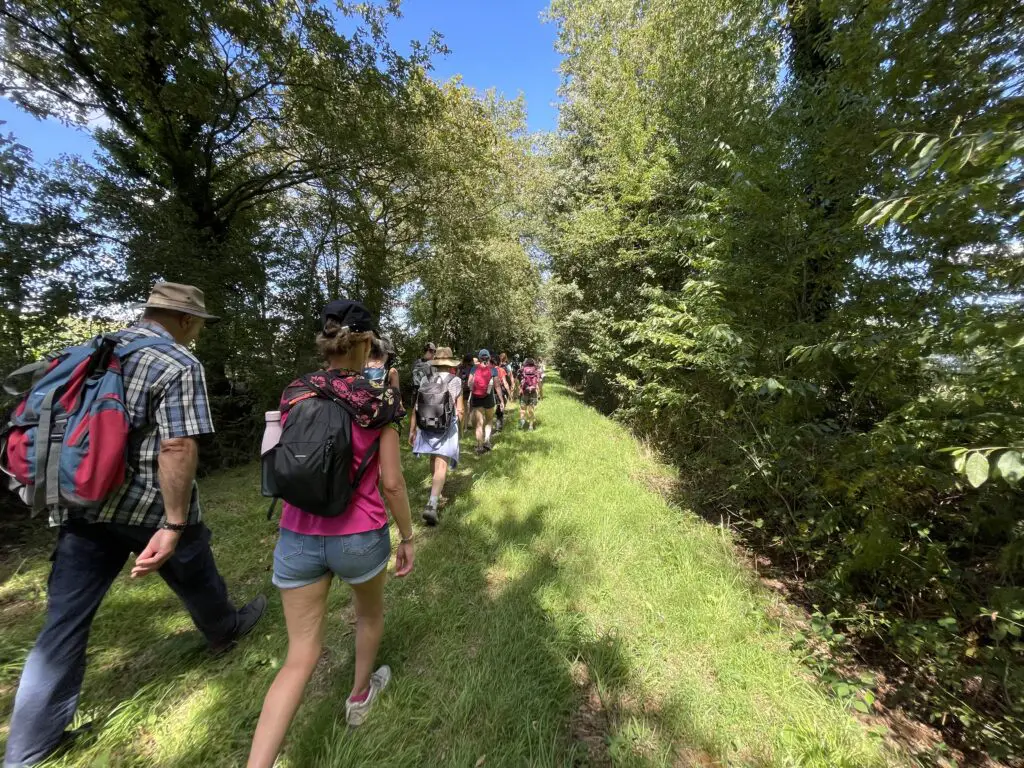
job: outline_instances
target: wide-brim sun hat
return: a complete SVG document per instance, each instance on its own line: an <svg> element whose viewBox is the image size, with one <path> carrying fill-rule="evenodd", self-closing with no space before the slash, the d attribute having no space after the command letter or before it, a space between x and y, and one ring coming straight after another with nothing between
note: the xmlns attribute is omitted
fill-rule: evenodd
<svg viewBox="0 0 1024 768"><path fill-rule="evenodd" d="M218 322L221 318L207 312L205 304L205 296L203 291L197 287L189 285L162 281L155 284L147 301L141 304L135 305L133 309L158 309L183 313L204 319L210 324Z"/></svg>
<svg viewBox="0 0 1024 768"><path fill-rule="evenodd" d="M434 358L430 361L431 365L438 367L457 367L462 364L461 360L455 357L452 349L448 347L439 347L436 351Z"/></svg>

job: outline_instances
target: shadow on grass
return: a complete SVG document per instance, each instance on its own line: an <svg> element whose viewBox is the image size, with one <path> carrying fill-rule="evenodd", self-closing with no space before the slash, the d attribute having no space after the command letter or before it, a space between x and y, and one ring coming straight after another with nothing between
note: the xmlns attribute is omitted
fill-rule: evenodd
<svg viewBox="0 0 1024 768"><path fill-rule="evenodd" d="M110 754L110 729L130 731L116 737L118 760L152 755L153 749L141 735L150 712L188 698L189 692L181 689L178 680L257 678L259 693L241 700L222 685L213 686L203 703L190 709L190 722L231 712L227 744L197 737L175 748L171 765L235 765L243 761L265 690L273 676L275 659L283 658L286 640L279 601L274 596L258 635L222 662L208 657L201 636L192 629L178 599L162 585L155 589L117 580L95 620L80 715L98 721L98 736L56 763L74 765ZM437 536L454 537L464 552L474 552L470 562L484 566L488 552L497 553L497 544L481 542L473 526L459 520L473 510L473 486L483 477L515 480L528 456L551 451L543 437L516 434L511 421L505 435L497 438L494 452L481 457L472 456L470 438L463 442L463 463L450 477L446 495L453 497L440 532L423 535L414 579L391 584L387 600L400 606L389 615L382 656L403 672L437 627L427 607L419 612L408 601L410 595L458 589L473 603L474 587L445 569L450 557L433 555ZM213 544L218 563L235 599L250 599L251 594L240 595L239 584L259 583L263 592L270 592L269 571L277 524L264 521L255 470L245 467L203 481L209 523L216 533ZM36 577L33 588L17 591L18 611L0 612L3 641L0 646L0 719L8 720L20 671L41 623L46 604ZM0 558L0 576L4 581L26 567L43 572L55 540L55 531L46 531L45 522L26 517L3 522L5 547ZM333 648L347 646L330 665L327 702L311 709L303 721L314 724L322 717L335 726L351 679L351 629L343 623L334 621L328 637ZM544 526L541 509L517 527L494 531L501 538L526 545ZM415 459L405 451L403 459L414 505L428 479L429 461ZM312 732L299 721L291 739L301 749L322 740L303 738ZM333 590L332 610L348 602L347 590ZM458 628L466 617L453 617L447 629ZM163 693L147 701L148 690L158 687ZM534 573L531 584L542 577Z"/></svg>
<svg viewBox="0 0 1024 768"><path fill-rule="evenodd" d="M566 567L586 571L597 566L570 530L557 530L547 502L519 512L480 514L476 489L444 522L418 556L416 576L389 586L388 619L379 659L392 667L395 682L371 722L356 732L346 732L339 718L351 678L351 657L344 662L317 699L305 701L306 714L289 735L288 765L299 766L505 766L716 765L708 755L698 750L679 751L669 724L678 715L629 696L640 678L627 643L614 634L596 631L579 607L573 580L561 576ZM521 456L497 451L478 462L478 473L499 477L511 488L527 481ZM549 449L538 440L536 451Z"/></svg>
<svg viewBox="0 0 1024 768"><path fill-rule="evenodd" d="M515 504L518 489L531 481L528 464L538 456L554 458L554 442L545 435L542 413L539 433L518 433L512 420L490 454L473 457L470 437L463 441L463 463L450 477L447 493L452 499L439 528L421 533L414 574L388 584L386 630L378 659L391 665L396 678L366 726L355 732L345 730L342 713L352 678L353 631L345 616L349 590L332 589L324 655L286 742L285 759L289 766L600 766L717 765L704 751L679 748L680 739L700 732L672 702L637 700L639 672L626 638L593 627L580 608L574 580L562 574L597 567L572 529L558 530L550 503ZM162 587L152 590L117 582L97 621L93 652L103 663L90 665L83 696L84 710L102 720L98 740L66 757L60 765L229 766L243 764L264 695L286 650L287 640L276 594L258 632L223 662L205 656L174 595ZM253 468L229 471L204 482L204 497L216 534L213 548L234 595L256 583L271 593L268 573L277 526L264 520ZM414 514L426 495L430 462L413 457L403 454ZM18 671L35 633L19 629ZM0 705L8 710L14 687L0 689ZM548 380L548 396L566 390L559 382ZM49 544L35 551L37 561L48 556Z"/></svg>

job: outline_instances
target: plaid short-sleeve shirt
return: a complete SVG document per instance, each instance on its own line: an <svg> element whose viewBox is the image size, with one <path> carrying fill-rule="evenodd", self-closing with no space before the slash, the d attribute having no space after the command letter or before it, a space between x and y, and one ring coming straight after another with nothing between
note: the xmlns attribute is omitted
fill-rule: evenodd
<svg viewBox="0 0 1024 768"><path fill-rule="evenodd" d="M163 501L158 482L158 458L162 439L193 437L214 432L206 386L205 373L201 363L183 346L175 343L141 349L122 360L126 403L131 419L128 455L128 475L124 484L114 492L101 509L73 512L75 518L95 522L109 522L157 528L164 519ZM121 343L125 344L145 336L162 336L172 340L171 335L158 324L142 321L132 326L121 334ZM197 486L193 484L188 523L200 522L201 514ZM68 519L68 510L51 513L51 525L60 525Z"/></svg>

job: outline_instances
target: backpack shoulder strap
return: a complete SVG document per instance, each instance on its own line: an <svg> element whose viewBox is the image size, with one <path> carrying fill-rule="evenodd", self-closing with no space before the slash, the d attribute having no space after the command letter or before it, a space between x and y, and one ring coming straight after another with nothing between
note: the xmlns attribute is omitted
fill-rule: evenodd
<svg viewBox="0 0 1024 768"><path fill-rule="evenodd" d="M28 392L28 390L40 379L40 374L48 368L50 361L46 360L41 360L36 362L25 365L10 373L3 381L3 389L10 395L14 397L19 398ZM14 383L17 378L30 375L32 376L29 388L22 390L18 389Z"/></svg>
<svg viewBox="0 0 1024 768"><path fill-rule="evenodd" d="M380 435L373 442L367 450L357 470L352 482L353 488L358 487L373 458L378 453L380 442Z"/></svg>

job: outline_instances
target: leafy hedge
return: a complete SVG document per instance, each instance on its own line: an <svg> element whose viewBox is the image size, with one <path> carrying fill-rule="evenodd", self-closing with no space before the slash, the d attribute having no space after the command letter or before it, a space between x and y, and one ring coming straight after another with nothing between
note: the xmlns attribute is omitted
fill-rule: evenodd
<svg viewBox="0 0 1024 768"><path fill-rule="evenodd" d="M782 8L756 3L587 2L554 2L567 71L561 127L548 155L551 172L545 245L557 280L554 318L560 370L590 399L628 423L679 464L695 503L728 516L760 547L770 549L800 576L829 631L856 638L858 652L898 673L889 703L904 703L943 727L952 743L1011 760L1024 757L1024 492L1024 247L1020 240L1024 144L1018 50L1024 41L1024 11L972 1L875 4L792 2Z"/></svg>

